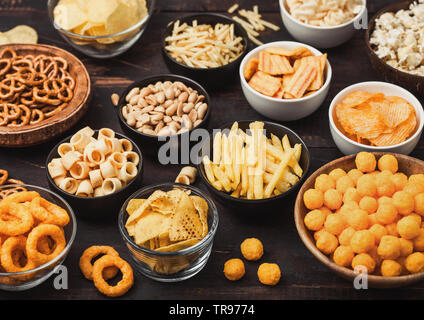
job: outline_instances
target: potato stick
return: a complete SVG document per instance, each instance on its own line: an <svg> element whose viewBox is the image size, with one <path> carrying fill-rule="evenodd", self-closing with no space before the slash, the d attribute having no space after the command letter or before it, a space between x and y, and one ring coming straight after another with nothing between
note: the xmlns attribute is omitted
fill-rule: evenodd
<svg viewBox="0 0 424 320"><path fill-rule="evenodd" d="M227 176L221 168L214 164L212 164L212 168L214 173L216 177L222 185L226 192L230 192L231 190L231 184Z"/></svg>
<svg viewBox="0 0 424 320"><path fill-rule="evenodd" d="M284 154L277 148L273 145L269 143L267 143L267 145L266 150L268 154L276 158L281 161L283 158ZM300 166L296 160L296 158L293 158L293 159L289 161L289 166L293 168L294 173L300 177L303 173L303 169ZM284 151L287 152L287 151L284 145L284 140L283 143ZM292 148L287 149L290 150L294 151L294 149Z"/></svg>
<svg viewBox="0 0 424 320"><path fill-rule="evenodd" d="M247 192L249 185L248 173L247 160L247 153L246 148L243 148L242 151L243 162L241 170L241 183L242 187L241 191L241 195L245 196L247 193Z"/></svg>
<svg viewBox="0 0 424 320"><path fill-rule="evenodd" d="M214 188L220 191L224 190L223 189L223 187L221 183L217 180L215 181L212 183L211 183Z"/></svg>
<svg viewBox="0 0 424 320"><path fill-rule="evenodd" d="M234 181L234 176L232 168L232 161L230 153L228 138L224 133L223 138L223 153L224 163L225 173L230 181Z"/></svg>
<svg viewBox="0 0 424 320"><path fill-rule="evenodd" d="M254 195L256 199L263 199L263 176L265 164L264 165L266 155L265 152L266 137L262 134L262 129L256 129L256 130L259 135L258 140L258 161L255 172L254 185Z"/></svg>
<svg viewBox="0 0 424 320"><path fill-rule="evenodd" d="M235 4L231 6L227 11L230 15L231 14L235 12L238 8L240 6L237 4Z"/></svg>
<svg viewBox="0 0 424 320"><path fill-rule="evenodd" d="M206 156L203 158L203 162L205 171L207 178L211 184L212 183L216 181L214 180L216 180L211 166L211 162L208 156Z"/></svg>
<svg viewBox="0 0 424 320"><path fill-rule="evenodd" d="M247 199L254 199L254 177L253 175L249 175L248 178L249 184L247 192Z"/></svg>
<svg viewBox="0 0 424 320"><path fill-rule="evenodd" d="M277 196L283 193L279 191L277 187L275 190L274 188L274 195Z"/></svg>
<svg viewBox="0 0 424 320"><path fill-rule="evenodd" d="M285 168L286 168L290 160L293 156L294 155L294 151L295 150L291 149L285 153L279 165L270 182L266 187L264 194L265 197L268 198L272 195L273 190L274 190L276 185L280 180Z"/></svg>
<svg viewBox="0 0 424 320"><path fill-rule="evenodd" d="M241 139L238 135L234 134L233 133L234 144L233 148L234 156L233 165L234 179L235 177L234 183L238 185L240 184L241 166L243 161L241 151L242 151L243 143Z"/></svg>
<svg viewBox="0 0 424 320"><path fill-rule="evenodd" d="M253 11L255 14L259 14L259 9L258 5L254 5L253 7Z"/></svg>
<svg viewBox="0 0 424 320"><path fill-rule="evenodd" d="M282 144L285 151L288 151L286 150L291 149L291 145L287 135L285 135L282 139Z"/></svg>
<svg viewBox="0 0 424 320"><path fill-rule="evenodd" d="M231 194L232 198L233 197L239 198L240 197L241 185L238 185L238 186Z"/></svg>
<svg viewBox="0 0 424 320"><path fill-rule="evenodd" d="M259 46L264 44L264 43L260 41L252 35L253 34L248 33L248 38L254 43Z"/></svg>
<svg viewBox="0 0 424 320"><path fill-rule="evenodd" d="M262 24L270 29L274 30L275 31L279 31L280 29L280 27L274 24L262 19L259 19L259 22L262 23Z"/></svg>
<svg viewBox="0 0 424 320"><path fill-rule="evenodd" d="M295 157L297 161L300 161L301 154L302 150L302 148L301 144L296 144L294 147L295 153Z"/></svg>
<svg viewBox="0 0 424 320"><path fill-rule="evenodd" d="M253 26L246 21L241 19L238 17L232 17L233 19L234 20L240 24L246 31L247 33L252 35L253 36L259 36L259 33L255 31Z"/></svg>
<svg viewBox="0 0 424 320"><path fill-rule="evenodd" d="M213 144L213 163L215 164L219 164L221 161L222 140L222 136L221 132L217 132L214 137Z"/></svg>
<svg viewBox="0 0 424 320"><path fill-rule="evenodd" d="M273 134L271 132L271 139L272 143L275 147L279 149L283 152L284 152L284 150L281 142L279 138Z"/></svg>

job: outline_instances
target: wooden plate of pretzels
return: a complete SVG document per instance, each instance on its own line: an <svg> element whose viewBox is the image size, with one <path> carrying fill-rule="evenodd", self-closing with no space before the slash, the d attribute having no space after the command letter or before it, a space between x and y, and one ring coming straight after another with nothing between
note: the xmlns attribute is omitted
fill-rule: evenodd
<svg viewBox="0 0 424 320"><path fill-rule="evenodd" d="M91 90L90 77L82 62L72 54L62 49L53 46L37 44L0 45L0 147L25 147L40 144L57 136L69 129L79 121L87 110Z"/></svg>

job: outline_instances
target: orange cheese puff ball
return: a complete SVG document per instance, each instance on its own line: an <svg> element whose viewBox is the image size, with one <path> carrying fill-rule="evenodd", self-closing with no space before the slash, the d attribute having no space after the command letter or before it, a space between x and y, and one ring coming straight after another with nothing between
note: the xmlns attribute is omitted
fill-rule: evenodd
<svg viewBox="0 0 424 320"><path fill-rule="evenodd" d="M336 189L339 193L343 194L350 188L356 187L355 186L355 184L351 177L350 177L347 175L346 175L339 178L336 183Z"/></svg>
<svg viewBox="0 0 424 320"><path fill-rule="evenodd" d="M352 268L355 269L360 266L364 267L366 268L368 273L373 273L375 269L376 265L376 263L372 257L368 254L366 253L362 253L355 256L352 261Z"/></svg>
<svg viewBox="0 0 424 320"><path fill-rule="evenodd" d="M415 205L415 201L413 196L407 192L405 191L397 191L393 196L393 203L396 208L400 214L405 215L407 215L413 212Z"/></svg>
<svg viewBox="0 0 424 320"><path fill-rule="evenodd" d="M418 273L423 271L424 269L424 254L420 252L415 252L408 256L405 261L405 266L410 273Z"/></svg>
<svg viewBox="0 0 424 320"><path fill-rule="evenodd" d="M317 248L321 251L326 254L330 254L333 253L338 246L338 241L336 237L332 234L327 231L323 231L322 234L320 234L316 243Z"/></svg>
<svg viewBox="0 0 424 320"><path fill-rule="evenodd" d="M245 267L243 261L240 259L231 259L224 263L224 274L227 279L233 281L239 280L240 279L244 276L245 272Z"/></svg>
<svg viewBox="0 0 424 320"><path fill-rule="evenodd" d="M407 269L406 268L406 261L407 257L399 257L399 258L395 260L401 265L402 269L402 270L401 274L404 275L409 273Z"/></svg>
<svg viewBox="0 0 424 320"><path fill-rule="evenodd" d="M407 185L408 181L408 177L403 173L402 173L399 172L391 176L391 178L392 181L395 185L397 191L403 190L406 185Z"/></svg>
<svg viewBox="0 0 424 320"><path fill-rule="evenodd" d="M420 232L418 236L412 240L414 245L414 250L419 251L424 251L424 229L420 229Z"/></svg>
<svg viewBox="0 0 424 320"><path fill-rule="evenodd" d="M370 227L378 223L376 216L376 215L374 212L373 214L369 214L368 216L368 220L369 224Z"/></svg>
<svg viewBox="0 0 424 320"><path fill-rule="evenodd" d="M375 245L375 239L373 234L368 230L361 230L355 232L351 239L350 245L354 253L365 253L371 250Z"/></svg>
<svg viewBox="0 0 424 320"><path fill-rule="evenodd" d="M385 226L388 233L388 235L395 236L395 237L399 237L399 234L397 230L397 222L398 221L394 222Z"/></svg>
<svg viewBox="0 0 424 320"><path fill-rule="evenodd" d="M370 227L369 231L374 235L375 243L377 246L380 242L382 237L386 235L388 233L385 227L379 224L375 224Z"/></svg>
<svg viewBox="0 0 424 320"><path fill-rule="evenodd" d="M341 234L340 234L338 239L341 246L350 246L351 239L354 234L355 234L356 230L351 227L347 227L349 228L344 229Z"/></svg>
<svg viewBox="0 0 424 320"><path fill-rule="evenodd" d="M394 194L396 190L396 186L395 185L392 181L390 177L386 175L382 172L375 178L375 182L377 189L377 195L380 197L385 196L390 197ZM387 172L389 171L384 171Z"/></svg>
<svg viewBox="0 0 424 320"><path fill-rule="evenodd" d="M415 210L414 211L418 214L422 216L424 216L424 193L420 193L416 195L414 199L414 206Z"/></svg>
<svg viewBox="0 0 424 320"><path fill-rule="evenodd" d="M357 209L353 211L347 216L347 221L349 225L350 226L356 230L363 230L368 228L369 226L368 214L365 210Z"/></svg>
<svg viewBox="0 0 424 320"><path fill-rule="evenodd" d="M304 221L305 225L308 229L313 231L317 231L323 228L324 223L326 220L326 215L320 210L316 209L316 210L311 211L305 216Z"/></svg>
<svg viewBox="0 0 424 320"><path fill-rule="evenodd" d="M377 210L376 214L376 218L379 223L384 224L389 224L394 222L398 214L396 207L392 204L386 203L382 204L380 204Z"/></svg>
<svg viewBox="0 0 424 320"><path fill-rule="evenodd" d="M317 210L320 210L326 217L331 214L332 214L332 211L330 209L325 206L324 206L319 209Z"/></svg>
<svg viewBox="0 0 424 320"><path fill-rule="evenodd" d="M377 246L374 246L372 249L367 252L367 254L368 254L372 257L376 264L376 266L380 264L382 260L382 258L378 255L378 251Z"/></svg>
<svg viewBox="0 0 424 320"><path fill-rule="evenodd" d="M323 206L324 202L324 196L322 192L322 191L315 189L308 189L304 194L304 203L307 208L311 210L318 209Z"/></svg>
<svg viewBox="0 0 424 320"><path fill-rule="evenodd" d="M407 240L402 238L400 238L401 250L401 256L406 256L410 255L413 251L414 247L413 243L411 240Z"/></svg>
<svg viewBox="0 0 424 320"><path fill-rule="evenodd" d="M267 285L273 286L277 285L280 280L281 276L281 271L278 265L274 263L264 263L259 266L257 273L259 280L262 284Z"/></svg>
<svg viewBox="0 0 424 320"><path fill-rule="evenodd" d="M392 172L393 174L397 172L398 170L398 162L396 158L392 155L387 154L380 157L380 159L378 161L378 169L381 171L388 170Z"/></svg>
<svg viewBox="0 0 424 320"><path fill-rule="evenodd" d="M324 203L328 208L332 210L336 210L340 208L342 204L342 196L337 190L333 189L328 189L324 194Z"/></svg>
<svg viewBox="0 0 424 320"><path fill-rule="evenodd" d="M320 236L325 232L327 232L325 229L321 229L321 230L314 232L314 238L316 242Z"/></svg>
<svg viewBox="0 0 424 320"><path fill-rule="evenodd" d="M346 174L354 181L355 187L357 184L358 179L364 174L359 170L357 169L352 169Z"/></svg>
<svg viewBox="0 0 424 320"><path fill-rule="evenodd" d="M414 219L420 226L422 222L422 217L419 215L415 213L410 214L408 217L410 217Z"/></svg>
<svg viewBox="0 0 424 320"><path fill-rule="evenodd" d="M354 257L354 253L350 246L339 246L334 252L333 257L333 261L337 264L341 266L346 267L350 266Z"/></svg>
<svg viewBox="0 0 424 320"><path fill-rule="evenodd" d="M336 185L334 179L329 176L330 175L324 174L322 174L316 178L315 183L315 189L322 191L323 193L329 189L334 189Z"/></svg>
<svg viewBox="0 0 424 320"><path fill-rule="evenodd" d="M394 260L398 258L400 256L401 252L401 246L399 238L398 238L394 236L387 235L382 237L380 243L378 247L378 254L384 259L389 259Z"/></svg>
<svg viewBox="0 0 424 320"><path fill-rule="evenodd" d="M361 152L359 153L358 153L355 159L355 161L357 169L364 173L368 173L373 172L376 168L377 161L374 155L370 153L366 152Z"/></svg>
<svg viewBox="0 0 424 320"><path fill-rule="evenodd" d="M402 271L402 266L397 262L393 260L384 260L381 265L381 272L382 276L387 277L395 277L401 275Z"/></svg>
<svg viewBox="0 0 424 320"><path fill-rule="evenodd" d="M346 190L343 196L343 202L345 203L349 201L359 202L361 198L359 194L356 189L356 188L351 187Z"/></svg>
<svg viewBox="0 0 424 320"><path fill-rule="evenodd" d="M409 182L413 182L421 184L424 184L424 174L414 174L410 176L408 180Z"/></svg>
<svg viewBox="0 0 424 320"><path fill-rule="evenodd" d="M420 193L424 193L424 184L409 181L403 190L409 193L414 197L418 194Z"/></svg>
<svg viewBox="0 0 424 320"><path fill-rule="evenodd" d="M357 186L357 190L359 194L361 197L368 196L374 197L376 195L377 191L377 187L375 182L375 178L370 175L364 175L358 179Z"/></svg>
<svg viewBox="0 0 424 320"><path fill-rule="evenodd" d="M376 212L378 208L378 203L376 199L372 197L366 196L362 198L359 203L359 207L363 210L367 211L368 214L371 214Z"/></svg>
<svg viewBox="0 0 424 320"><path fill-rule="evenodd" d="M397 230L400 236L405 239L409 240L413 239L419 235L420 233L420 225L414 217L410 216L406 216L398 221L397 224Z"/></svg>
<svg viewBox="0 0 424 320"><path fill-rule="evenodd" d="M385 196L378 198L378 200L377 201L379 206L383 204L389 204L393 205L393 199L389 197Z"/></svg>
<svg viewBox="0 0 424 320"><path fill-rule="evenodd" d="M337 235L338 235L347 227L346 222L344 218L341 214L332 214L328 216L327 217L324 224L324 226L325 230L332 234Z"/></svg>
<svg viewBox="0 0 424 320"><path fill-rule="evenodd" d="M245 259L251 261L255 261L260 259L263 255L264 251L262 243L259 239L255 238L248 238L243 241L240 247L241 247L241 252Z"/></svg>
<svg viewBox="0 0 424 320"><path fill-rule="evenodd" d="M329 175L333 180L337 182L340 178L348 174L341 168L337 168L333 170L329 173Z"/></svg>

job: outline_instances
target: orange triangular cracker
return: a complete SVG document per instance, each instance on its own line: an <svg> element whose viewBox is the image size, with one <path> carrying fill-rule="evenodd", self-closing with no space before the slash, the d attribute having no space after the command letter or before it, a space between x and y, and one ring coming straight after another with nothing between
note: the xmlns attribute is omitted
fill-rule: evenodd
<svg viewBox="0 0 424 320"><path fill-rule="evenodd" d="M250 59L246 65L244 72L244 76L247 81L249 81L254 74L255 74L258 69L259 61L258 59Z"/></svg>
<svg viewBox="0 0 424 320"><path fill-rule="evenodd" d="M313 66L309 64L301 63L300 67L296 71L287 88L285 88L286 92L290 94L296 98L301 98L309 87L315 78L317 73L317 69Z"/></svg>
<svg viewBox="0 0 424 320"><path fill-rule="evenodd" d="M272 69L270 73L272 75L277 75L292 74L294 71L291 65L289 60L286 57L278 55L270 55L271 60L272 64L271 63Z"/></svg>

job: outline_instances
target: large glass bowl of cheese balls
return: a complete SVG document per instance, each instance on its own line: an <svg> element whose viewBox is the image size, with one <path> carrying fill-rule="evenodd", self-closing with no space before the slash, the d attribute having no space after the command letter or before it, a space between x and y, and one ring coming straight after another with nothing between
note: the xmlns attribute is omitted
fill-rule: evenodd
<svg viewBox="0 0 424 320"><path fill-rule="evenodd" d="M137 190L142 179L143 173L143 159L141 151L132 140L108 128L102 128L98 130L94 130L89 127L85 127L60 142L52 149L46 160L47 176L50 188L68 201L75 211L78 217L93 219L97 221L102 221L108 218L115 217L121 206L128 196Z"/></svg>
<svg viewBox="0 0 424 320"><path fill-rule="evenodd" d="M50 19L54 27L67 42L76 49L85 54L91 57L98 58L110 58L121 54L130 48L140 37L146 28L154 9L155 0L91 0L87 1L81 0L48 0L48 10Z"/></svg>
<svg viewBox="0 0 424 320"><path fill-rule="evenodd" d="M210 198L200 190L194 187L177 183L163 183L144 188L133 194L123 205L118 218L119 228L122 237L131 254L136 268L144 275L155 280L165 282L173 282L182 281L192 277L202 270L206 264L211 252L214 238L218 225L218 214L216 206Z"/></svg>

